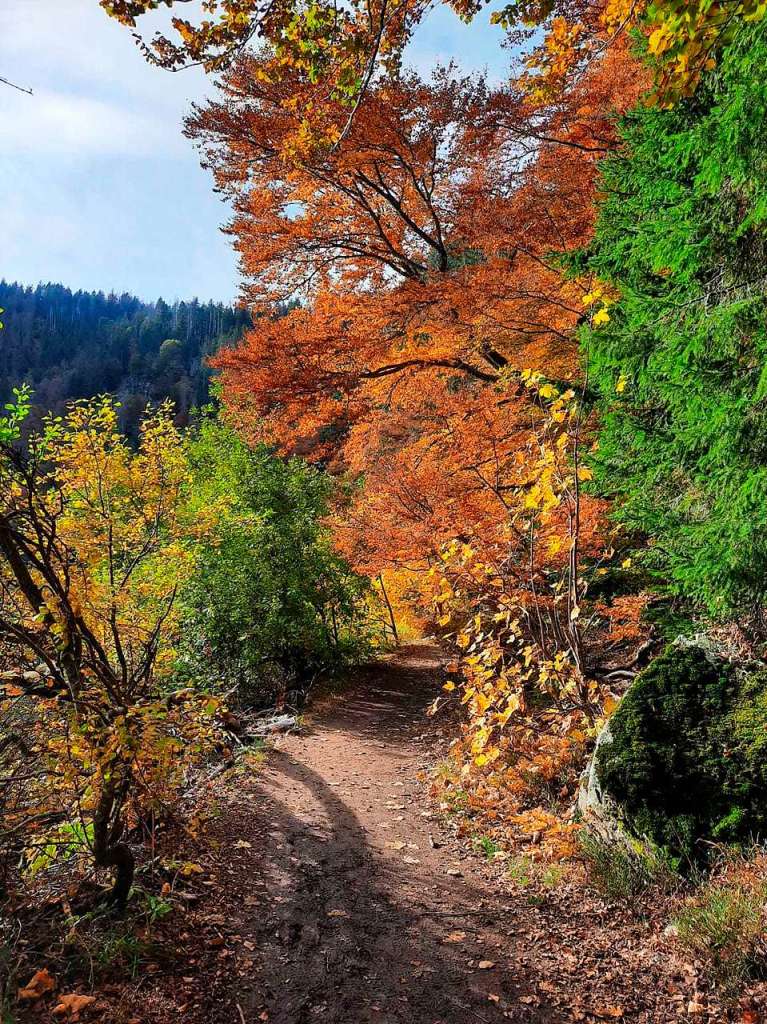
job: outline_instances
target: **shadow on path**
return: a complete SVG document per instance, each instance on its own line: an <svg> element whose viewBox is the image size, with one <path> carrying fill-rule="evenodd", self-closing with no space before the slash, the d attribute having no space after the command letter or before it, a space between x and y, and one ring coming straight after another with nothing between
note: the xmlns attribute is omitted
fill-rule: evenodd
<svg viewBox="0 0 767 1024"><path fill-rule="evenodd" d="M272 756L254 788L256 806L239 805L239 815L256 814L261 833L247 853L237 854L240 872L247 865L255 907L239 912L236 931L255 948L252 967L240 980L236 999L248 1023L262 1019L277 1024L305 1024L320 1020L334 1024L400 1023L463 1024L513 1019L544 1022L565 1019L521 1006L522 1014L513 1013L517 993L529 991L531 982L523 968L479 968L478 963L493 956L483 943L499 940L498 906L489 906L487 890L446 873L445 856L429 845L430 820L412 797L418 788L412 761L424 753L415 737L425 728L423 713L437 686L434 654L418 647L405 662L365 673L353 692L316 713L305 736L292 738ZM254 822L243 821L237 829L252 834Z"/></svg>

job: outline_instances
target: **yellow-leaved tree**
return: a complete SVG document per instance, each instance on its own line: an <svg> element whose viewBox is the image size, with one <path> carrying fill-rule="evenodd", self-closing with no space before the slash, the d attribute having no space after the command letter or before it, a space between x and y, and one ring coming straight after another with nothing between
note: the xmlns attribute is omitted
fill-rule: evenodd
<svg viewBox="0 0 767 1024"><path fill-rule="evenodd" d="M0 669L0 712L3 738L0 748L0 839L33 865L52 858L58 848L90 850L97 867L115 869L112 901L124 906L132 882L135 858L122 837L127 823L134 825L171 795L187 765L216 739L216 701L192 690L173 693L170 682L178 589L192 568L195 544L208 525L185 517L186 448L166 406L146 417L136 451L118 431L116 404L108 397L75 404L63 418L50 419L23 449L18 440L29 405L29 393L21 389L0 423Z"/></svg>
<svg viewBox="0 0 767 1024"><path fill-rule="evenodd" d="M501 837L534 837L539 854L558 858L572 855L578 826L567 819L590 739L615 701L600 665L607 649L635 646L643 635L639 620L644 598L615 599L609 607L599 596L599 580L616 563L605 503L582 489L592 477L582 451L593 439L581 403L572 387L562 390L528 369L520 375L534 398L529 436L504 467L502 499L506 517L492 545L470 537L446 544L430 574L435 619L456 651L444 697L434 702L433 712L458 697L465 711L462 731L440 776L443 799L449 804L457 795L466 800L472 816L488 821ZM606 310L606 300L595 289L585 300Z"/></svg>

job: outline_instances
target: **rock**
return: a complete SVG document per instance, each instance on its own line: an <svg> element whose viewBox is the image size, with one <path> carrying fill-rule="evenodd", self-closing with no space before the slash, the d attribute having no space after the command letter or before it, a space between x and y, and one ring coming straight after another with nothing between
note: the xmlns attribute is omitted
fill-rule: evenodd
<svg viewBox="0 0 767 1024"><path fill-rule="evenodd" d="M762 664L739 664L715 651L706 638L677 639L636 678L598 738L590 764L581 781L577 803L581 818L590 830L606 840L620 842L638 851L643 847L663 849L686 864L705 857L713 842L736 842L767 831L767 671Z"/></svg>
<svg viewBox="0 0 767 1024"><path fill-rule="evenodd" d="M598 755L603 748L614 741L609 720L599 734L588 766L581 777L577 800L577 808L579 819L587 829L609 843L617 843L630 849L634 849L634 844L626 831L621 819L620 807L614 799L601 788L597 773Z"/></svg>
<svg viewBox="0 0 767 1024"><path fill-rule="evenodd" d="M270 734L288 732L297 728L297 718L293 715L278 715L255 726L252 731L252 734L258 737L263 737Z"/></svg>

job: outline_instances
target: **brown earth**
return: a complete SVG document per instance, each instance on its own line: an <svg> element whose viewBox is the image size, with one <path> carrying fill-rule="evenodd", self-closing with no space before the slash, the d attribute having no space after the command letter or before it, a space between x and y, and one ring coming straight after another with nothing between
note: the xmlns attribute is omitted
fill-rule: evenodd
<svg viewBox="0 0 767 1024"><path fill-rule="evenodd" d="M404 650L391 661L360 673L352 690L315 708L301 734L281 738L261 769L236 776L217 787L218 810L205 832L216 853L205 865L209 896L186 913L174 953L162 972L137 979L130 1005L131 1020L146 1022L314 1024L470 1024L474 1022L554 1022L618 1020L644 1022L726 1020L725 1013L696 988L695 968L678 960L661 933L663 920L643 922L593 896L577 878L549 888L512 883L501 862L488 863L463 843L430 802L423 773L436 759L434 729L428 735L424 710L440 687L440 655L435 649L421 646Z"/></svg>

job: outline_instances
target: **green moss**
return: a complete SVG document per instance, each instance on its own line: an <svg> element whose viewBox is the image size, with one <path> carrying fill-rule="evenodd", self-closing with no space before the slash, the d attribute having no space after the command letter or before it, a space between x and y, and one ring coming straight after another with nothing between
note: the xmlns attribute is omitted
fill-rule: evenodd
<svg viewBox="0 0 767 1024"><path fill-rule="evenodd" d="M640 675L611 720L612 743L600 745L596 767L599 784L621 806L626 825L635 835L647 837L687 863L705 856L705 840L736 842L765 831L767 816L767 671L745 674L724 660L712 661L699 647L671 646Z"/></svg>

